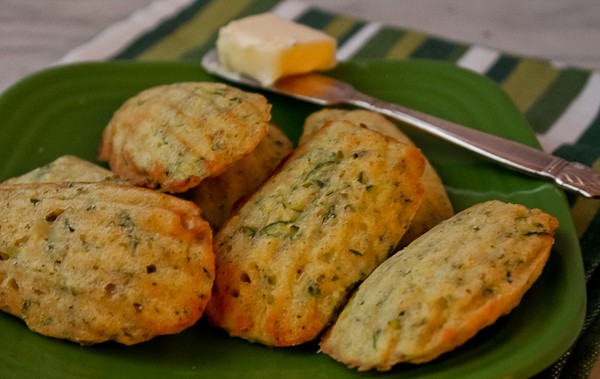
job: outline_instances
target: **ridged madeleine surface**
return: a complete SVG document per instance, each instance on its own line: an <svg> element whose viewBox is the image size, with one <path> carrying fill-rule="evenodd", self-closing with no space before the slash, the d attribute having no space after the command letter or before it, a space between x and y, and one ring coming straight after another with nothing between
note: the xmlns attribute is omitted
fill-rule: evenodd
<svg viewBox="0 0 600 379"><path fill-rule="evenodd" d="M206 312L210 322L224 329L231 335L273 346L287 346L300 344L315 339L345 302L352 289L392 252L408 226L423 196L420 181L425 161L418 149L346 121L332 123L322 129L307 143L298 148L285 163L224 225L215 237L216 275L212 298Z"/></svg>
<svg viewBox="0 0 600 379"><path fill-rule="evenodd" d="M31 330L49 336L89 344L112 340L129 345L145 341L159 335L177 333L194 324L202 316L214 278L214 259L210 226L199 217L199 210L193 203L151 190L113 183L73 184L44 183L0 185L0 309L23 319Z"/></svg>
<svg viewBox="0 0 600 379"><path fill-rule="evenodd" d="M266 135L270 116L270 106L262 95L246 92L222 83L202 82L187 82L159 86L148 89L129 99L118 109L104 131L99 158L109 162L111 170L123 179L135 184L174 193L185 191L197 185L205 178L218 175L231 165L253 150Z"/></svg>
<svg viewBox="0 0 600 379"><path fill-rule="evenodd" d="M422 234L440 222L452 216L454 212L452 205L441 179L434 168L426 158L426 164L422 179L424 193L422 202L408 230L403 237L400 243L401 247L405 246ZM353 109L352 110L327 108L309 115L305 121L303 132L299 143L305 142L317 130L327 123L336 120L347 120L357 124L361 124L368 128L389 136L407 144L415 145L396 125L381 114L367 110Z"/></svg>
<svg viewBox="0 0 600 379"><path fill-rule="evenodd" d="M370 369L387 370L399 362L421 363L429 361L461 345L483 328L491 324L517 306L525 293L539 276L547 260L553 243L558 220L538 209L530 210L521 205L509 204L494 200L475 205L442 222L383 263L361 284L334 324L324 335L321 342L321 350L335 359L361 371Z"/></svg>

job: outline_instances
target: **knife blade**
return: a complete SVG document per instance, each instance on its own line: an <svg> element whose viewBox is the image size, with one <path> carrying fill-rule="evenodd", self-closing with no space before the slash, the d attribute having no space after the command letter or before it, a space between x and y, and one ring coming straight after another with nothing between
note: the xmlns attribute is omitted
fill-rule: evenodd
<svg viewBox="0 0 600 379"><path fill-rule="evenodd" d="M210 73L232 82L266 90L325 106L345 104L377 112L400 121L449 142L462 147L507 167L535 176L551 180L561 188L574 192L589 198L600 198L600 173L581 163L568 161L564 159L520 143L470 128L396 104L387 102L362 93L347 83L324 75L312 73L285 77L269 86L264 86L253 79L235 72L228 71L220 64L216 50L212 49L202 58L202 66Z"/></svg>

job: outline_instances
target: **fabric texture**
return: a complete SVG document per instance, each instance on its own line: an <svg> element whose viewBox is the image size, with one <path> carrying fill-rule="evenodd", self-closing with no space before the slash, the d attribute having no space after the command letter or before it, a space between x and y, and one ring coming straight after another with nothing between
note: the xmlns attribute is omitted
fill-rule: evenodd
<svg viewBox="0 0 600 379"><path fill-rule="evenodd" d="M88 43L73 50L58 63L100 59L166 60L199 62L204 53L214 46L219 27L231 20L257 13L270 11L326 32L338 39L338 59L343 60L374 58L391 60L425 58L448 61L492 79L504 90L526 117L537 136L543 149L566 159L581 162L600 171L600 72L566 66L562 63L512 55L483 46L471 45L392 26L331 13L296 0L242 0L233 2L210 0L157 0L109 28ZM580 337L570 351L536 378L587 378L600 352L600 213L600 200L592 200L567 194L579 238L584 261L588 303L586 320Z"/></svg>

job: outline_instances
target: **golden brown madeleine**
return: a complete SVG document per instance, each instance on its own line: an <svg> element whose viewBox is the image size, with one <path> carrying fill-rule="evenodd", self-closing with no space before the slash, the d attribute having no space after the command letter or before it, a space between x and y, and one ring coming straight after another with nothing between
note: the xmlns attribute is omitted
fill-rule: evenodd
<svg viewBox="0 0 600 379"><path fill-rule="evenodd" d="M4 182L5 184L26 183L55 182L65 182L70 181L87 182L118 181L117 176L109 170L86 160L70 155L65 155L41 167L35 169L20 176L8 179Z"/></svg>
<svg viewBox="0 0 600 379"><path fill-rule="evenodd" d="M0 185L0 309L23 319L31 330L49 336L89 344L112 340L128 345L145 341L157 335L177 333L195 323L201 316L209 298L214 276L214 262L211 233L208 223L200 218L198 208L192 203L173 196L142 188L107 182L103 183L58 183Z"/></svg>
<svg viewBox="0 0 600 379"><path fill-rule="evenodd" d="M190 199L200 206L203 218L207 220L215 230L218 230L230 215L232 210L240 200L254 192L273 172L279 163L293 151L293 144L279 128L273 125L269 125L269 130L267 135L252 152L231 166L222 174L216 177L206 179L189 191Z"/></svg>
<svg viewBox="0 0 600 379"><path fill-rule="evenodd" d="M298 148L268 181L241 206L215 236L216 276L212 298L205 312L213 325L223 328L231 335L273 346L297 345L315 339L346 301L352 289L391 253L406 230L419 204L422 194L420 179L424 166L424 159L418 149L346 121L339 121L322 128L312 140Z"/></svg>
<svg viewBox="0 0 600 379"><path fill-rule="evenodd" d="M439 224L382 264L361 284L334 324L324 335L321 342L321 350L335 359L361 371L373 369L388 370L395 364L401 362L421 363L429 361L462 344L483 328L493 323L501 316L510 312L541 273L549 255L558 223L555 218L537 209L529 210L522 205L508 204L497 201L489 201L472 207Z"/></svg>
<svg viewBox="0 0 600 379"><path fill-rule="evenodd" d="M174 193L183 192L197 185L205 178L218 175L231 165L253 150L266 135L270 116L270 106L262 95L246 92L222 83L200 82L189 82L158 86L148 89L129 99L118 109L104 131L99 160L108 161L112 171L131 183Z"/></svg>
<svg viewBox="0 0 600 379"><path fill-rule="evenodd" d="M406 246L413 240L442 221L452 216L454 211L443 183L433 166L426 159L426 164L422 179L424 194L421 205L414 218L409 229L400 242L400 247ZM345 119L357 124L361 124L369 128L408 144L415 145L394 123L379 113L365 110L329 109L323 109L308 116L305 122L303 133L300 139L300 144L309 139L312 134L326 123L335 120L341 120Z"/></svg>

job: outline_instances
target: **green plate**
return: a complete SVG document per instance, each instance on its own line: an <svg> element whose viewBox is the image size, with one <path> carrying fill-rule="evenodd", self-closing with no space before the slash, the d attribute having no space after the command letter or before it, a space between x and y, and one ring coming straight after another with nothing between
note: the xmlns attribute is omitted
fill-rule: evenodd
<svg viewBox="0 0 600 379"><path fill-rule="evenodd" d="M136 346L127 347L112 343L83 347L70 342L48 338L30 332L21 320L6 314L0 314L0 376L15 378L192 378L263 378L272 377L301 378L420 377L502 378L531 376L547 367L563 354L574 341L582 324L585 311L585 292L581 255L564 194L551 185L498 166L433 138L407 129L407 133L420 145L442 176L457 210L488 199L499 199L541 208L559 218L560 225L552 255L542 275L515 310L459 348L430 363L419 365L400 364L388 373L358 373L317 352L316 342L293 348L273 349L227 337L222 331L213 329L204 321L178 335L160 337ZM169 63L108 62L83 64L54 68L27 78L0 96L0 180L18 175L68 153L95 161L102 130L114 112L124 100L147 87L170 82L216 80L194 64ZM482 130L536 146L535 137L523 117L495 84L482 77L445 63L428 61L405 61L397 62L362 61L342 64L331 75L348 80L364 92ZM295 142L300 134L304 117L318 107L267 93L273 105L273 118Z"/></svg>

